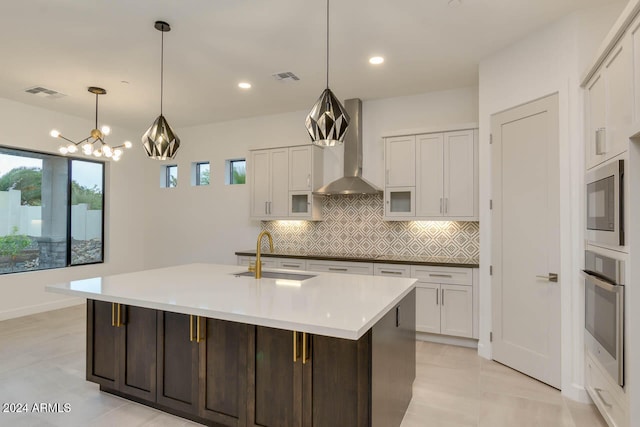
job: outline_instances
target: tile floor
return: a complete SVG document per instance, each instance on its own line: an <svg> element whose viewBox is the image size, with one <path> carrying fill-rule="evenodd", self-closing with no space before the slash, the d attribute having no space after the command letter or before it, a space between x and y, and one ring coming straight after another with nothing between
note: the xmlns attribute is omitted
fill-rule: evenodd
<svg viewBox="0 0 640 427"><path fill-rule="evenodd" d="M85 361L85 305L0 322L0 405L11 403L27 403L31 410L34 403L70 403L70 411L66 413L10 413L0 412L0 426L58 426L62 427L139 426L193 426L198 424L100 392L97 385L84 381ZM564 427L607 426L593 406L576 403L563 398L558 391L497 363L479 358L475 350L418 341L417 352L417 376L414 386L414 396L401 427L515 426Z"/></svg>

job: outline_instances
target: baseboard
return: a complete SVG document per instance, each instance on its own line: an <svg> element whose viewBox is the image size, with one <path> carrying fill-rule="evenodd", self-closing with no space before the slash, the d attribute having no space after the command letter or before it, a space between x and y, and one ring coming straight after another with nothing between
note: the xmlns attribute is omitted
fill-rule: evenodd
<svg viewBox="0 0 640 427"><path fill-rule="evenodd" d="M16 318L53 310L60 309L82 304L85 300L82 298L67 298L65 299L59 300L42 304L23 307L17 309L0 312L0 321Z"/></svg>
<svg viewBox="0 0 640 427"><path fill-rule="evenodd" d="M487 344L479 340L478 345L478 355L488 360L492 360L492 350L490 345L485 345Z"/></svg>
<svg viewBox="0 0 640 427"><path fill-rule="evenodd" d="M588 393L584 387L578 384L573 383L570 387L563 389L561 392L563 396L575 401L582 403L588 404L592 404L593 402L591 398Z"/></svg>
<svg viewBox="0 0 640 427"><path fill-rule="evenodd" d="M453 345L471 348L478 348L478 342L476 339L457 337L420 332L416 332L416 339L421 341L425 341L438 343L443 344Z"/></svg>

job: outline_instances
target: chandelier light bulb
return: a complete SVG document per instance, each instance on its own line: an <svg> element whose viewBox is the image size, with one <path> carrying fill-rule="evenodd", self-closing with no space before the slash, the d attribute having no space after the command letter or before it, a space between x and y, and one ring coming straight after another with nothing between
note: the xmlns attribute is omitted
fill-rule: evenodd
<svg viewBox="0 0 640 427"><path fill-rule="evenodd" d="M108 145L104 145L102 148L102 150L105 156L108 157L112 157L110 156L114 153L113 152L112 148Z"/></svg>
<svg viewBox="0 0 640 427"><path fill-rule="evenodd" d="M59 152L64 155L65 153L66 155L68 151L66 146L63 146L59 147Z"/></svg>
<svg viewBox="0 0 640 427"><path fill-rule="evenodd" d="M104 124L101 128L102 133L105 135L105 136L110 134L111 132L111 128L109 126L105 125Z"/></svg>
<svg viewBox="0 0 640 427"><path fill-rule="evenodd" d="M51 129L50 136L51 136L55 138L58 138L60 136L60 132L57 130L53 129L52 131Z"/></svg>
<svg viewBox="0 0 640 427"><path fill-rule="evenodd" d="M123 151L121 149L117 148L115 150L114 148L113 154L114 160L116 157L120 157L123 153Z"/></svg>
<svg viewBox="0 0 640 427"><path fill-rule="evenodd" d="M76 153L78 150L77 146L75 144L71 143L66 147L69 153Z"/></svg>
<svg viewBox="0 0 640 427"><path fill-rule="evenodd" d="M124 147L128 149L132 147L132 142L127 140L128 141L124 141Z"/></svg>
<svg viewBox="0 0 640 427"><path fill-rule="evenodd" d="M94 156L100 158L98 157L102 157L102 153L103 154L101 150L98 149L93 152L93 154Z"/></svg>
<svg viewBox="0 0 640 427"><path fill-rule="evenodd" d="M120 160L120 156L115 156L115 154L112 158L112 160L117 162L118 161Z"/></svg>

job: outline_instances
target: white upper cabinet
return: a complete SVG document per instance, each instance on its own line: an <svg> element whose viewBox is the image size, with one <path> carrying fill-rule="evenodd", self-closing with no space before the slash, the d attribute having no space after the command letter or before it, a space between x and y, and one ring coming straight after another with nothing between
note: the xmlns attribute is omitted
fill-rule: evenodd
<svg viewBox="0 0 640 427"><path fill-rule="evenodd" d="M388 187L400 187L415 186L416 169L415 162L415 136L403 136L399 137L388 138L385 142L385 185Z"/></svg>
<svg viewBox="0 0 640 427"><path fill-rule="evenodd" d="M586 164L587 170L627 150L629 138L632 132L634 102L633 77L634 46L632 35L622 38L608 55L599 69L586 85L586 127L587 137Z"/></svg>
<svg viewBox="0 0 640 427"><path fill-rule="evenodd" d="M251 199L250 201L251 217L257 219L271 219L281 216L287 216L288 208L288 148L276 148L278 149L260 150L251 151L249 168L250 178L250 189Z"/></svg>
<svg viewBox="0 0 640 427"><path fill-rule="evenodd" d="M250 151L249 178L251 203L251 219L269 220L284 219L290 218L297 219L319 220L321 213L321 198L312 195L312 190L322 185L323 167L323 153L320 147L309 145L254 150Z"/></svg>
<svg viewBox="0 0 640 427"><path fill-rule="evenodd" d="M311 144L306 146L292 147L289 150L289 191L309 191L313 190L312 185L312 148Z"/></svg>
<svg viewBox="0 0 640 427"><path fill-rule="evenodd" d="M422 134L409 137L394 137L385 139L385 162L387 169L385 192L385 220L451 220L472 221L478 219L478 163L477 130L470 130ZM400 186L401 182L407 185Z"/></svg>
<svg viewBox="0 0 640 427"><path fill-rule="evenodd" d="M636 123L640 122L640 14L632 24L630 30L631 46L633 53L633 70L636 70L633 74L634 111L634 122Z"/></svg>
<svg viewBox="0 0 640 427"><path fill-rule="evenodd" d="M417 140L415 161L418 166L416 188L417 186L417 217L440 217L444 215L444 202L443 198L444 180L444 133L418 135Z"/></svg>
<svg viewBox="0 0 640 427"><path fill-rule="evenodd" d="M475 206L477 202L477 192L475 188L477 184L477 156L473 130L446 133L444 144L444 190L443 195L444 201L443 214L448 217L476 217Z"/></svg>

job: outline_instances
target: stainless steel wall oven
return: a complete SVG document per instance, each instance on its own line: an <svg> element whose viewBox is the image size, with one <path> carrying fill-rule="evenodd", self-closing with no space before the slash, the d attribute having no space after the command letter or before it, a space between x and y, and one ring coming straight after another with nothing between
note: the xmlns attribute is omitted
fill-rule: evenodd
<svg viewBox="0 0 640 427"><path fill-rule="evenodd" d="M624 386L624 261L612 258L587 250L585 254L585 269L583 273L585 280L585 345L587 350L600 362L607 372L620 386Z"/></svg>

